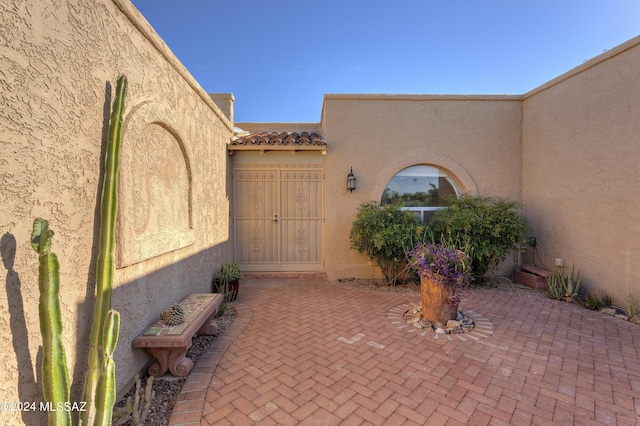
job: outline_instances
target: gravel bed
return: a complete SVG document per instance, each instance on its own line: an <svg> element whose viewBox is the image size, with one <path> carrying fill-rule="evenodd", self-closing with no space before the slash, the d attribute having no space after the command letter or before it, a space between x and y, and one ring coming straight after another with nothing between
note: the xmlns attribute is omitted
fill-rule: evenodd
<svg viewBox="0 0 640 426"><path fill-rule="evenodd" d="M175 378L169 375L165 378L154 378L152 390L155 394L151 402L147 416L144 425L162 426L167 425L178 396L186 379L184 378ZM186 354L195 364L209 346L216 340L216 336L200 335L196 334L192 340L192 345ZM228 306L224 314L216 319L219 329L218 336L222 334L225 330L234 320L236 313L235 308ZM116 403L114 407L122 407L126 406L126 399L135 394L135 384L126 395L121 400ZM118 424L129 426L134 424L130 415L127 421ZM148 377L147 372L141 379L143 391ZM114 414L114 420L117 418Z"/></svg>

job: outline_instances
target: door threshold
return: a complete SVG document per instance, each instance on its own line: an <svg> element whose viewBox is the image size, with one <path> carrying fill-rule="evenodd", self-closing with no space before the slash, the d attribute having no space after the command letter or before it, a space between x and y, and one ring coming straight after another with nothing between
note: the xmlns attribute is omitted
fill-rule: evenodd
<svg viewBox="0 0 640 426"><path fill-rule="evenodd" d="M253 272L243 272L240 279L317 279L326 280L327 277L325 272L257 272L251 271Z"/></svg>

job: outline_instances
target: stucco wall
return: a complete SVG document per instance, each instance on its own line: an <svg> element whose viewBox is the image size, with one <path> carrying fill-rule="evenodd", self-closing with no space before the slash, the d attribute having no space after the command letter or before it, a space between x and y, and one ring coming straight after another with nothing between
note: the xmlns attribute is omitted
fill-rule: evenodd
<svg viewBox="0 0 640 426"><path fill-rule="evenodd" d="M0 336L0 401L42 401L40 382L41 342L38 319L37 256L28 242L34 218L48 218L55 233L53 248L61 260L62 304L67 352L73 382L72 399L77 401L84 377L94 296L94 280L99 214L97 209L108 113L117 74L127 74L129 84L122 152L118 260L112 306L122 313L121 333L115 357L119 390L151 359L142 349L132 349L131 341L165 309L191 292L210 292L210 279L221 262L230 258L227 183L228 161L225 148L234 128L128 1L47 0L39 2L7 1L0 3L0 82L3 111L0 115L0 166L1 176L0 207L1 251L6 284L0 294L0 324L4 332ZM2 422L44 424L44 413L3 413Z"/></svg>
<svg viewBox="0 0 640 426"><path fill-rule="evenodd" d="M524 103L523 146L523 200L527 207L527 215L538 241L536 262L553 268L555 258L562 258L569 268L573 265L581 271L585 287L592 291L603 291L615 295L619 301L632 291L640 294L640 271L637 266L640 255L640 187L638 178L640 159L640 38L636 38L586 63L527 94Z"/></svg>
<svg viewBox="0 0 640 426"><path fill-rule="evenodd" d="M396 173L407 167L421 164L439 166L455 177L463 191L488 196L497 196L519 201L521 197L521 125L522 121L521 96L363 95L326 95L323 108L322 135L329 145L325 166L327 200L325 238L325 270L330 279L354 277L376 277L380 274L378 266L370 265L366 257L350 249L349 232L360 203L371 200L380 201L385 186ZM351 166L357 179L357 189L351 193L346 188L346 178ZM513 262L502 267L508 270Z"/></svg>

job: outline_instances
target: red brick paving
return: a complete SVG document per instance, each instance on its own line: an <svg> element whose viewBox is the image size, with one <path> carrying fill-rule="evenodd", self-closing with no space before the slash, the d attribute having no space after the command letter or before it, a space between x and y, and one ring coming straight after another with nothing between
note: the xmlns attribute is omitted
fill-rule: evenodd
<svg viewBox="0 0 640 426"><path fill-rule="evenodd" d="M640 326L563 302L551 300L543 294L521 289L507 292L494 289L477 289L470 292L459 308L485 316L495 328L493 333L474 341L453 341L412 333L389 320L389 311L402 304L419 304L419 293L383 293L324 280L320 276L276 277L245 280L236 304L237 319L196 364L184 387L171 419L171 425L338 425L386 424L427 425L640 425Z"/></svg>

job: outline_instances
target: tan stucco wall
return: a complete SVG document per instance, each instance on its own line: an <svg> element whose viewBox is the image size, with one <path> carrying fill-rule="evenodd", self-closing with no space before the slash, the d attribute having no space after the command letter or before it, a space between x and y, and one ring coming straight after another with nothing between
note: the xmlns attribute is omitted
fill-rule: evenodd
<svg viewBox="0 0 640 426"><path fill-rule="evenodd" d="M127 74L130 84L123 139L118 259L113 305L122 315L122 329L116 356L119 390L151 359L144 351L131 349L131 341L166 307L192 292L209 291L211 276L220 263L231 258L232 246L229 231L230 158L225 149L233 130L233 95L207 95L127 0L104 0L100 2L48 0L41 2L12 1L0 3L0 84L4 111L0 116L0 230L0 248L7 290L0 293L0 324L6 331L0 338L0 401L40 401L37 259L28 242L34 218L46 217L55 231L54 250L60 258L66 343L73 381L73 398L78 399L86 364L88 332L92 314L100 177L109 96L118 73ZM535 261L549 267L558 256L582 271L586 287L608 291L620 298L637 289L640 246L638 219L638 140L640 117L640 41L639 37L522 96L326 95L321 123L238 123L243 130L320 131L329 144L325 165L325 270L330 279L379 276L378 269L349 247L349 230L360 202L379 199L388 180L401 169L422 163L446 169L466 192L521 200L539 243ZM11 424L42 424L44 414L4 413L2 419ZM353 194L346 190L346 176L351 166L359 184ZM511 258L502 266L505 271L514 265Z"/></svg>
<svg viewBox="0 0 640 426"><path fill-rule="evenodd" d="M234 105L235 99L232 93L209 93L209 96L229 121L233 123L234 119Z"/></svg>
<svg viewBox="0 0 640 426"><path fill-rule="evenodd" d="M41 401L38 310L37 257L28 243L34 218L48 218L55 233L53 249L60 256L63 312L67 353L73 381L72 398L78 400L86 365L89 327L92 315L98 223L98 204L103 146L106 135L105 118L110 106L107 102L118 74L126 74L129 80L122 153L121 198L118 244L128 237L126 247L119 249L119 264L128 266L117 269L112 306L122 313L121 335L115 357L119 390L151 359L143 350L132 349L131 341L165 309L191 292L208 292L214 269L230 257L227 184L229 159L225 149L234 127L178 61L128 0L83 1L48 0L39 2L10 1L0 4L0 82L3 111L0 115L0 228L2 232L0 251L6 280L0 295L0 347L0 401ZM10 424L44 424L44 413L2 413L1 421ZM163 211L178 219L169 226ZM164 148L176 155L164 155Z"/></svg>
<svg viewBox="0 0 640 426"><path fill-rule="evenodd" d="M527 208L527 215L538 241L537 262L554 269L554 259L562 257L569 268L573 265L581 271L585 287L593 291L605 291L621 299L630 292L640 293L638 260L640 256L640 150L640 38L636 38L599 56L525 95L523 134L523 200Z"/></svg>
<svg viewBox="0 0 640 426"><path fill-rule="evenodd" d="M409 166L423 164L441 167L456 178L462 190L474 194L497 196L519 201L521 196L521 125L522 121L521 96L448 96L426 95L326 95L323 108L322 135L329 145L325 166L327 199L325 237L325 271L330 279L379 276L379 269L369 263L365 256L350 249L349 232L359 206L362 202L381 199L382 193L389 180L399 171ZM351 166L357 179L357 189L351 194L346 188L346 178ZM511 262L500 269L509 269Z"/></svg>

